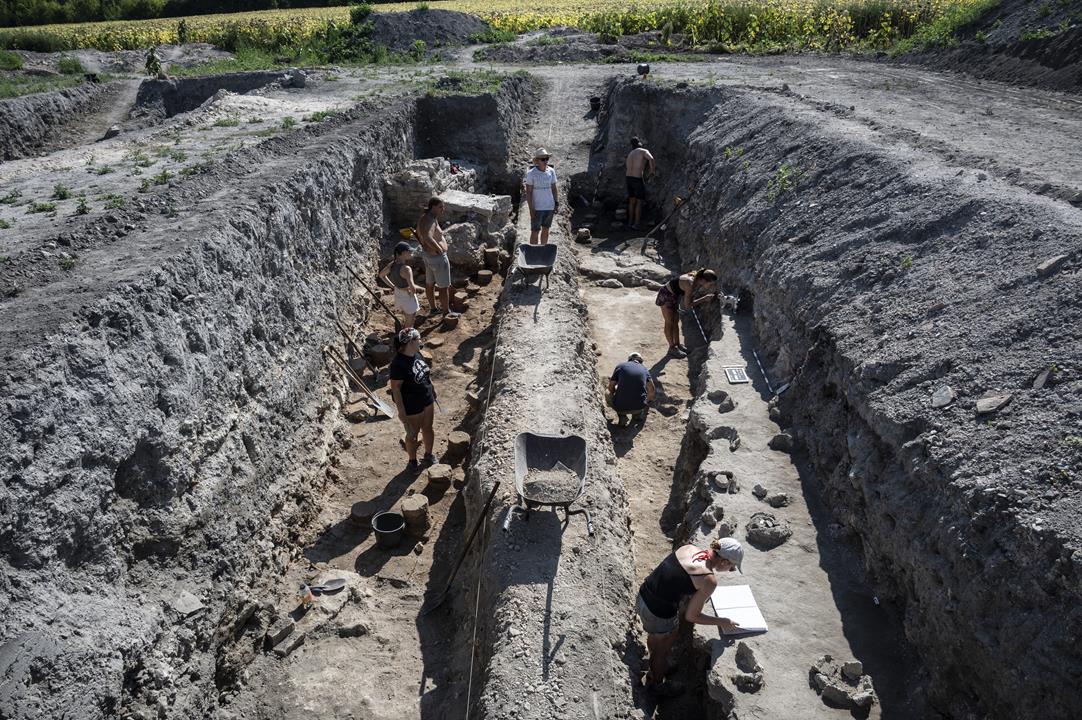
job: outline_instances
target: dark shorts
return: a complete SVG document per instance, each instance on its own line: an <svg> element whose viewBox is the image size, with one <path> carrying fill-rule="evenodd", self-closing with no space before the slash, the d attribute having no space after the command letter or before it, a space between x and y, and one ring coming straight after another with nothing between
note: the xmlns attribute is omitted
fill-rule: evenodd
<svg viewBox="0 0 1082 720"><path fill-rule="evenodd" d="M548 228L551 226L554 216L554 210L537 210L534 214L531 224L531 231L538 231L543 228Z"/></svg>
<svg viewBox="0 0 1082 720"><path fill-rule="evenodd" d="M677 313L679 309L678 299L666 283L658 292L655 302L657 306L670 309Z"/></svg>
<svg viewBox="0 0 1082 720"><path fill-rule="evenodd" d="M627 189L628 197L634 199L645 200L646 196L646 187L643 178L639 177L626 177Z"/></svg>

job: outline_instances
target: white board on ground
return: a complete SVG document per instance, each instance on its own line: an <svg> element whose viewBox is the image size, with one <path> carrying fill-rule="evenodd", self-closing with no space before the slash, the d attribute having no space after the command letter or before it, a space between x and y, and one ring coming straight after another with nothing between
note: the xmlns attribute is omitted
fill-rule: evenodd
<svg viewBox="0 0 1082 720"><path fill-rule="evenodd" d="M716 588L710 599L716 617L724 617L739 625L739 629L733 632L725 632L726 635L733 635L768 631L768 626L754 598L749 585L721 585Z"/></svg>
<svg viewBox="0 0 1082 720"><path fill-rule="evenodd" d="M738 384L751 382L744 368L734 367L730 367L725 369L725 373L730 384Z"/></svg>

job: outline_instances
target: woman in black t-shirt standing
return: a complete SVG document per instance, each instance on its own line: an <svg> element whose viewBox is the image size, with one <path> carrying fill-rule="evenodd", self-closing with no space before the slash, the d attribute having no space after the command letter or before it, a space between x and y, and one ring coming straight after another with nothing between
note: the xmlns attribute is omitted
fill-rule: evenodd
<svg viewBox="0 0 1082 720"><path fill-rule="evenodd" d="M426 466L435 463L432 452L434 439L433 422L433 406L435 395L430 378L430 370L420 354L422 342L420 333L411 326L401 330L398 336L399 349L389 368L390 384L394 401L406 431L405 444L409 459L408 469L415 471L420 467L417 460L418 441L417 437L420 432L425 452L423 461Z"/></svg>

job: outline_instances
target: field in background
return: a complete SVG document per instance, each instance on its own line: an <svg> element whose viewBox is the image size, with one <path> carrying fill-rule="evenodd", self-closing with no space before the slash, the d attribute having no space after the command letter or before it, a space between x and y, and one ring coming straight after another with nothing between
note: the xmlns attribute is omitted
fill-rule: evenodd
<svg viewBox="0 0 1082 720"><path fill-rule="evenodd" d="M1000 0L728 0L712 1L662 0L630 6L625 0L538 0L524 5L521 0L449 0L427 3L427 7L468 12L487 20L498 29L517 33L560 24L615 36L646 31L662 31L686 36L688 44L720 50L767 51L789 49L839 50L844 49L887 49L908 38L949 39L951 31ZM132 21L119 21L0 29L0 47L53 51L87 48L106 50L135 49L180 42L207 42L229 50L248 47L271 51L286 49L304 53L305 48L317 47L334 33L334 27L349 24L349 7L329 7L193 16L185 18L182 27L179 18ZM419 7L415 2L376 5L377 12L413 10Z"/></svg>

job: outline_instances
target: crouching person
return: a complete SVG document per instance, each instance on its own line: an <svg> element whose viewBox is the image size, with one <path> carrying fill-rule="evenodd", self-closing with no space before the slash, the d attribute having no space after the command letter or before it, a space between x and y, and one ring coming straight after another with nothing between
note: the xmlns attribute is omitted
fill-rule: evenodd
<svg viewBox="0 0 1082 720"><path fill-rule="evenodd" d="M636 352L629 354L628 361L617 365L609 381L606 396L607 405L617 412L619 427L627 427L629 416L637 422L645 421L648 406L655 398L655 385L649 370L645 368L642 356Z"/></svg>

